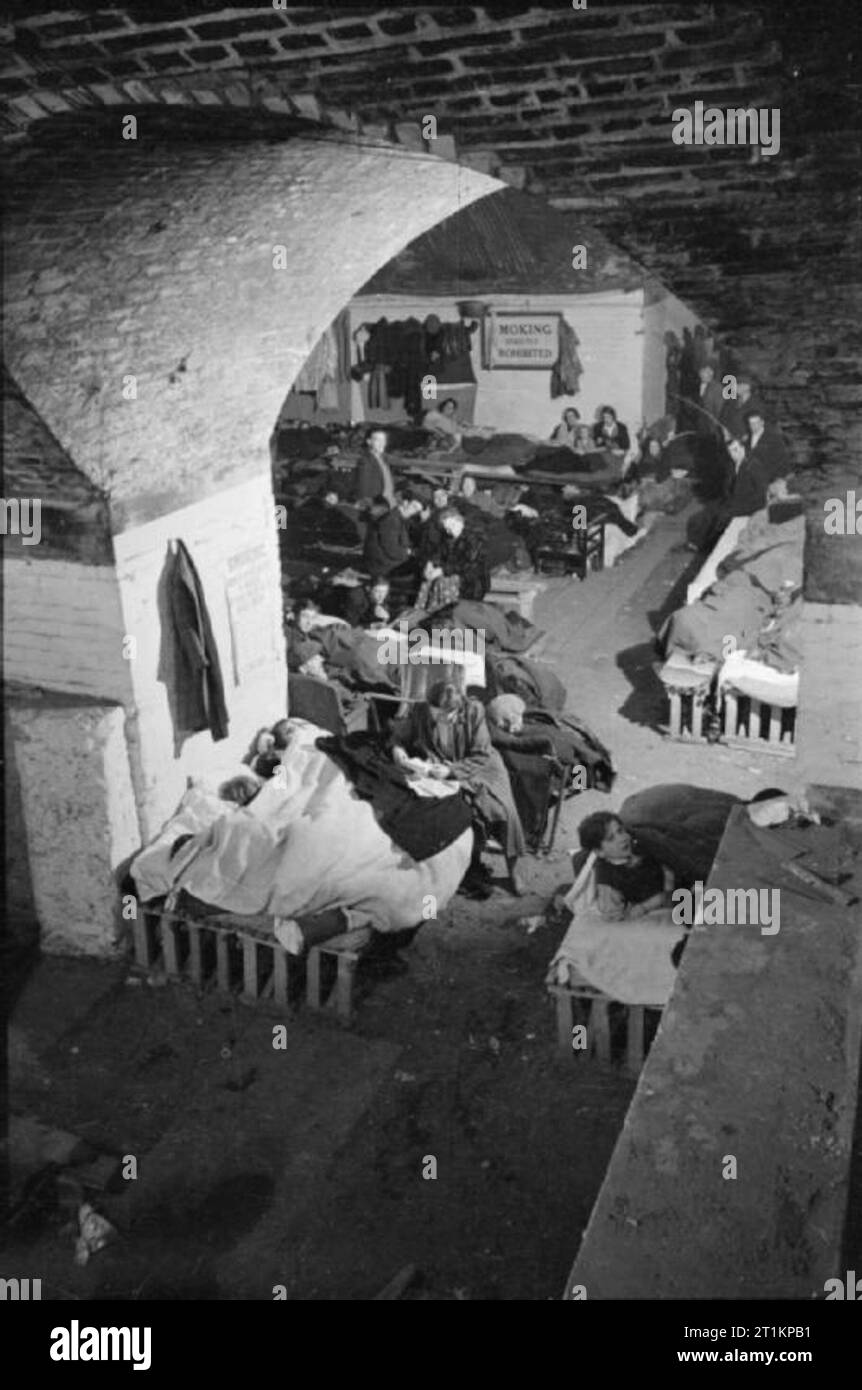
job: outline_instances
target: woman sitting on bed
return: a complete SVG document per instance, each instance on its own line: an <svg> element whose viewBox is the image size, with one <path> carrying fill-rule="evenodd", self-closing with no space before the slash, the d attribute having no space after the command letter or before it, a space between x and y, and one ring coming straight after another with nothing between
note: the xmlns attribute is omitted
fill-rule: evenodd
<svg viewBox="0 0 862 1390"><path fill-rule="evenodd" d="M580 414L574 407L568 407L563 412L560 424L556 426L550 437L553 443L565 445L574 449L579 438L579 428Z"/></svg>
<svg viewBox="0 0 862 1390"><path fill-rule="evenodd" d="M646 915L650 911L670 907L674 881L673 872L651 856L638 854L632 838L617 815L609 812L594 812L579 825L579 837L582 849L596 853L596 881L598 910L608 921L621 921Z"/></svg>
<svg viewBox="0 0 862 1390"><path fill-rule="evenodd" d="M438 441L444 444L449 451L458 449L466 428L456 419L457 401L451 397L442 401L438 407L433 407L424 414L422 421L422 428L429 432Z"/></svg>
<svg viewBox="0 0 862 1390"><path fill-rule="evenodd" d="M519 896L523 891L517 865L526 848L524 833L513 798L507 771L499 753L493 748L482 703L464 695L452 683L438 682L429 691L427 701L413 707L406 733L392 748L393 761L409 769L411 754L427 761L430 765L423 769L431 777L457 781L472 803L478 822L473 862L468 875L470 889L480 888L476 896L488 896L481 889L481 880L488 875L480 862L484 832L492 833L503 842L512 893Z"/></svg>
<svg viewBox="0 0 862 1390"><path fill-rule="evenodd" d="M619 454L626 454L630 448L630 440L628 431L625 425L618 421L617 414L613 407L603 406L599 418L593 429L593 440L598 447Z"/></svg>

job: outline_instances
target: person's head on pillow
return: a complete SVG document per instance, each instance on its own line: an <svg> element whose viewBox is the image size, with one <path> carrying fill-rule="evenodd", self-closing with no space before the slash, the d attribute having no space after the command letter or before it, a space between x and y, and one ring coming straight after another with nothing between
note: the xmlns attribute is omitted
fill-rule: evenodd
<svg viewBox="0 0 862 1390"><path fill-rule="evenodd" d="M294 621L299 631L305 635L312 631L316 618L320 612L319 606L313 601L309 599L301 602L294 614Z"/></svg>
<svg viewBox="0 0 862 1390"><path fill-rule="evenodd" d="M253 773L249 772L240 774L222 783L218 790L219 797L238 806L244 806L250 803L258 793L262 784L261 779Z"/></svg>
<svg viewBox="0 0 862 1390"><path fill-rule="evenodd" d="M496 697L487 706L487 714L490 721L505 733L516 734L522 732L524 715L526 711L526 704L518 695L507 693Z"/></svg>
<svg viewBox="0 0 862 1390"><path fill-rule="evenodd" d="M303 675L322 680L326 680L326 674L322 653L316 653L307 659L300 667L299 673Z"/></svg>

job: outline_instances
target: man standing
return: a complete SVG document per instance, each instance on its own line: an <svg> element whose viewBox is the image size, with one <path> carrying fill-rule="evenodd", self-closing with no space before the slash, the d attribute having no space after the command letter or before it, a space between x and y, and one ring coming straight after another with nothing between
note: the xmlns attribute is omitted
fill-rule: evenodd
<svg viewBox="0 0 862 1390"><path fill-rule="evenodd" d="M762 408L758 405L749 408L744 414L748 428L745 460L738 469L730 500L733 515L748 515L766 506L767 492L770 483L788 473L791 467L785 441L778 430L767 426Z"/></svg>
<svg viewBox="0 0 862 1390"><path fill-rule="evenodd" d="M391 507L395 505L394 486L390 468L385 458L387 442L387 433L383 428L375 427L368 434L356 465L353 478L354 492L357 503L366 506L379 497L384 497Z"/></svg>

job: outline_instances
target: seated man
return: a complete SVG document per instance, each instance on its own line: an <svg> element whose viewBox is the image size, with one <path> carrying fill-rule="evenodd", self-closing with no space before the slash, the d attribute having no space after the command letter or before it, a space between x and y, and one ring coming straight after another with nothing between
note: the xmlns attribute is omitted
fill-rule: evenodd
<svg viewBox="0 0 862 1390"><path fill-rule="evenodd" d="M408 492L402 491L395 494L395 503L390 507L382 496L376 500L370 509L363 556L365 567L373 573L385 576L399 569L409 561L412 551L407 520L413 516L419 505Z"/></svg>
<svg viewBox="0 0 862 1390"><path fill-rule="evenodd" d="M459 597L467 599L483 599L490 586L490 574L484 537L476 531L466 529L464 516L453 509L448 509L440 515L440 525L445 533L439 561L446 576L457 575L459 582Z"/></svg>
<svg viewBox="0 0 862 1390"><path fill-rule="evenodd" d="M369 586L357 586L348 590L344 606L344 618L353 627L372 628L389 623L391 616L388 604L389 600L390 584L385 576L373 576Z"/></svg>
<svg viewBox="0 0 862 1390"><path fill-rule="evenodd" d="M643 916L651 911L671 906L674 876L672 871L650 856L639 854L630 835L617 815L609 812L596 812L584 818L579 827L579 837L582 850L596 852L596 882L598 911L609 921L621 921Z"/></svg>

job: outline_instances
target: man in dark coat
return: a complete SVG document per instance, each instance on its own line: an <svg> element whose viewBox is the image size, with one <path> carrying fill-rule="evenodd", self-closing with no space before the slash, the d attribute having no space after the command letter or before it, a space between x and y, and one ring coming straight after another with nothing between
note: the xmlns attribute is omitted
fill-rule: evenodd
<svg viewBox="0 0 862 1390"><path fill-rule="evenodd" d="M200 580L193 562L183 542L177 539L169 568L167 590L170 615L176 640L175 672L177 733L193 733L209 728L215 742L228 736L228 719L219 657Z"/></svg>
<svg viewBox="0 0 862 1390"><path fill-rule="evenodd" d="M387 442L386 430L375 428L367 436L355 468L353 478L353 488L355 501L361 505L369 505L382 495L390 505L394 505L394 487L391 472L385 457Z"/></svg>
<svg viewBox="0 0 862 1390"><path fill-rule="evenodd" d="M381 496L371 507L363 555L364 566L373 574L385 576L400 568L411 558L411 548L407 520L412 511L413 502L402 494L398 494L396 505L389 507Z"/></svg>
<svg viewBox="0 0 862 1390"><path fill-rule="evenodd" d="M731 497L732 515L749 515L765 506L769 484L788 473L792 469L785 441L778 430L767 426L762 406L751 406L746 412L748 435L745 441L746 457L737 474Z"/></svg>

